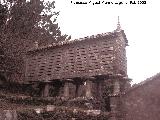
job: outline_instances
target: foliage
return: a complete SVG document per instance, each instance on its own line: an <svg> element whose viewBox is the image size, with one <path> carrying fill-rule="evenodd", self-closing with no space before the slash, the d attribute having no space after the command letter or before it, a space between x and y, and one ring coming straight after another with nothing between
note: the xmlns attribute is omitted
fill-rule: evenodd
<svg viewBox="0 0 160 120"><path fill-rule="evenodd" d="M70 36L66 35L62 35L59 27L57 21L56 21L59 14L59 12L55 12L55 2L47 2L40 0L0 0L0 31L0 42L4 52L5 52L5 55L9 57L10 61L12 64L10 68L11 73L16 73L14 77L15 80L18 80L17 76L20 76L21 80L23 78L22 73L24 73L24 68L25 68L23 59L25 54L27 50L34 47L35 45L35 41L38 42L39 46L42 46L47 45L52 43L56 43L60 41L69 40Z"/></svg>
<svg viewBox="0 0 160 120"><path fill-rule="evenodd" d="M61 35L61 32L59 26L58 28L58 23L56 23L57 17L59 14L59 12L55 12L55 3L54 1L50 2L45 2L41 0L32 0L28 1L24 0L4 0L4 2L1 8L6 9L6 7L8 11L1 10L1 11L3 14L3 16L7 16L7 19L4 19L2 24L5 25L5 35L6 33L8 37L16 38L17 37L21 39L31 39L35 37L36 35L36 39L39 38L38 41L41 41L39 40L40 38L47 39L52 39L52 42L57 42L61 40L58 38L65 38L62 40L65 40L67 36L68 35Z"/></svg>
<svg viewBox="0 0 160 120"><path fill-rule="evenodd" d="M69 109L65 107L57 107L53 110L55 111L44 111L41 113L35 113L35 111L33 110L22 110L17 112L18 114L18 119L21 120L38 120L36 119L43 120L108 120L110 116L110 114L109 113L101 112L101 113L97 115L93 113L89 113L87 110L79 109Z"/></svg>
<svg viewBox="0 0 160 120"><path fill-rule="evenodd" d="M44 120L41 116L36 113L33 109L24 109L26 110L21 110L17 112L18 114L17 113L18 120Z"/></svg>

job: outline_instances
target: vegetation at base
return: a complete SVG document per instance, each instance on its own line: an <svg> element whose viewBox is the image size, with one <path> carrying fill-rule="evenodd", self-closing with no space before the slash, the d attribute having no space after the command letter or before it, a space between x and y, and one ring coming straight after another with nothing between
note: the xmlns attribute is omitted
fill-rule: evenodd
<svg viewBox="0 0 160 120"><path fill-rule="evenodd" d="M19 120L107 120L112 116L108 113L102 112L100 114L96 115L97 114L90 113L86 111L78 109L77 108L75 112L75 109L69 109L65 107L55 107L54 111L45 111L41 113L36 113L35 110L29 110L31 109L21 111L17 111L18 119Z"/></svg>

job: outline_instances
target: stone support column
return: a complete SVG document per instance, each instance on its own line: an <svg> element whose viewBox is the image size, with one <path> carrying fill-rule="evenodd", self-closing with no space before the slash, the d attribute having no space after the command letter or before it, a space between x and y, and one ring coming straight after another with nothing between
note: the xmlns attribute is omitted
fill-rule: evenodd
<svg viewBox="0 0 160 120"><path fill-rule="evenodd" d="M97 94L96 92L97 95L97 99L102 99L103 90L103 86L102 86L104 83L104 81L100 80L102 81L99 81L95 84L97 84L97 92L96 90Z"/></svg>
<svg viewBox="0 0 160 120"><path fill-rule="evenodd" d="M119 80L116 79L114 83L114 89L113 94L119 94L120 92L120 84Z"/></svg>
<svg viewBox="0 0 160 120"><path fill-rule="evenodd" d="M49 83L45 83L43 93L43 97L49 97L49 91L50 87Z"/></svg>
<svg viewBox="0 0 160 120"><path fill-rule="evenodd" d="M79 87L80 89L80 85L78 83L74 86L76 86L75 93L75 97L79 97L80 93L79 89L80 91Z"/></svg>
<svg viewBox="0 0 160 120"><path fill-rule="evenodd" d="M92 91L91 93L92 85L92 81L88 80L86 82L86 97L90 98L91 96L92 98Z"/></svg>
<svg viewBox="0 0 160 120"><path fill-rule="evenodd" d="M114 86L113 90L114 88L113 93L110 97L110 105L112 116L110 119L111 120L117 120L117 113L121 112L119 110L120 95L120 81L119 80L121 79L116 78L114 81Z"/></svg>
<svg viewBox="0 0 160 120"><path fill-rule="evenodd" d="M118 111L117 110L118 105L117 107L117 105L119 97L120 96L116 96L112 95L114 96L110 96L110 105L112 116L109 120L117 120L116 115Z"/></svg>
<svg viewBox="0 0 160 120"><path fill-rule="evenodd" d="M67 82L65 82L64 89L64 97L69 97L69 83Z"/></svg>

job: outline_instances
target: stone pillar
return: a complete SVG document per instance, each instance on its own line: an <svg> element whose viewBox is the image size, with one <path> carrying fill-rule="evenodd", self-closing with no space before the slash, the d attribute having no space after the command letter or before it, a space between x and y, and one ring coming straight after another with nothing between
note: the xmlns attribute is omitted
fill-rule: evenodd
<svg viewBox="0 0 160 120"><path fill-rule="evenodd" d="M120 95L120 83L119 79L115 79L114 84L113 93L110 97L110 105L112 116L109 120L117 120L117 113L121 112L119 110Z"/></svg>
<svg viewBox="0 0 160 120"><path fill-rule="evenodd" d="M117 107L117 105L119 97L117 96L110 96L110 105L112 117L108 120L117 120L116 115L118 111L117 110L118 105Z"/></svg>
<svg viewBox="0 0 160 120"><path fill-rule="evenodd" d="M96 93L97 99L100 99L98 100L102 99L103 89L102 91L102 86L104 83L104 81L100 80L102 81L97 81L96 84L97 90L96 88Z"/></svg>
<svg viewBox="0 0 160 120"><path fill-rule="evenodd" d="M88 80L86 82L86 97L90 98L91 96L92 98L92 91L91 93L92 85L92 81Z"/></svg>
<svg viewBox="0 0 160 120"><path fill-rule="evenodd" d="M77 82L76 84L75 95L75 97L79 97L80 95L80 90L79 92L80 88L79 90L80 86Z"/></svg>
<svg viewBox="0 0 160 120"><path fill-rule="evenodd" d="M119 80L115 80L114 85L114 89L113 94L119 94L120 92L120 84Z"/></svg>
<svg viewBox="0 0 160 120"><path fill-rule="evenodd" d="M43 97L49 97L49 86L50 88L49 83L45 83L43 93Z"/></svg>
<svg viewBox="0 0 160 120"><path fill-rule="evenodd" d="M69 97L69 83L67 82L65 82L64 89L64 97Z"/></svg>

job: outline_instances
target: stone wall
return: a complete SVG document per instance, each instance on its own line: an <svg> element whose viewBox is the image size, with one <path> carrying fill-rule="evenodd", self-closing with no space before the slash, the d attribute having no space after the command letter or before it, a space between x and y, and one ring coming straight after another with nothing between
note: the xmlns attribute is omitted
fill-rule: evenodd
<svg viewBox="0 0 160 120"><path fill-rule="evenodd" d="M152 80L146 81L136 86L134 86L123 96L125 104L126 120L159 120L160 118L160 99L160 88L159 90L160 82L160 76L156 76L156 77L150 79Z"/></svg>

